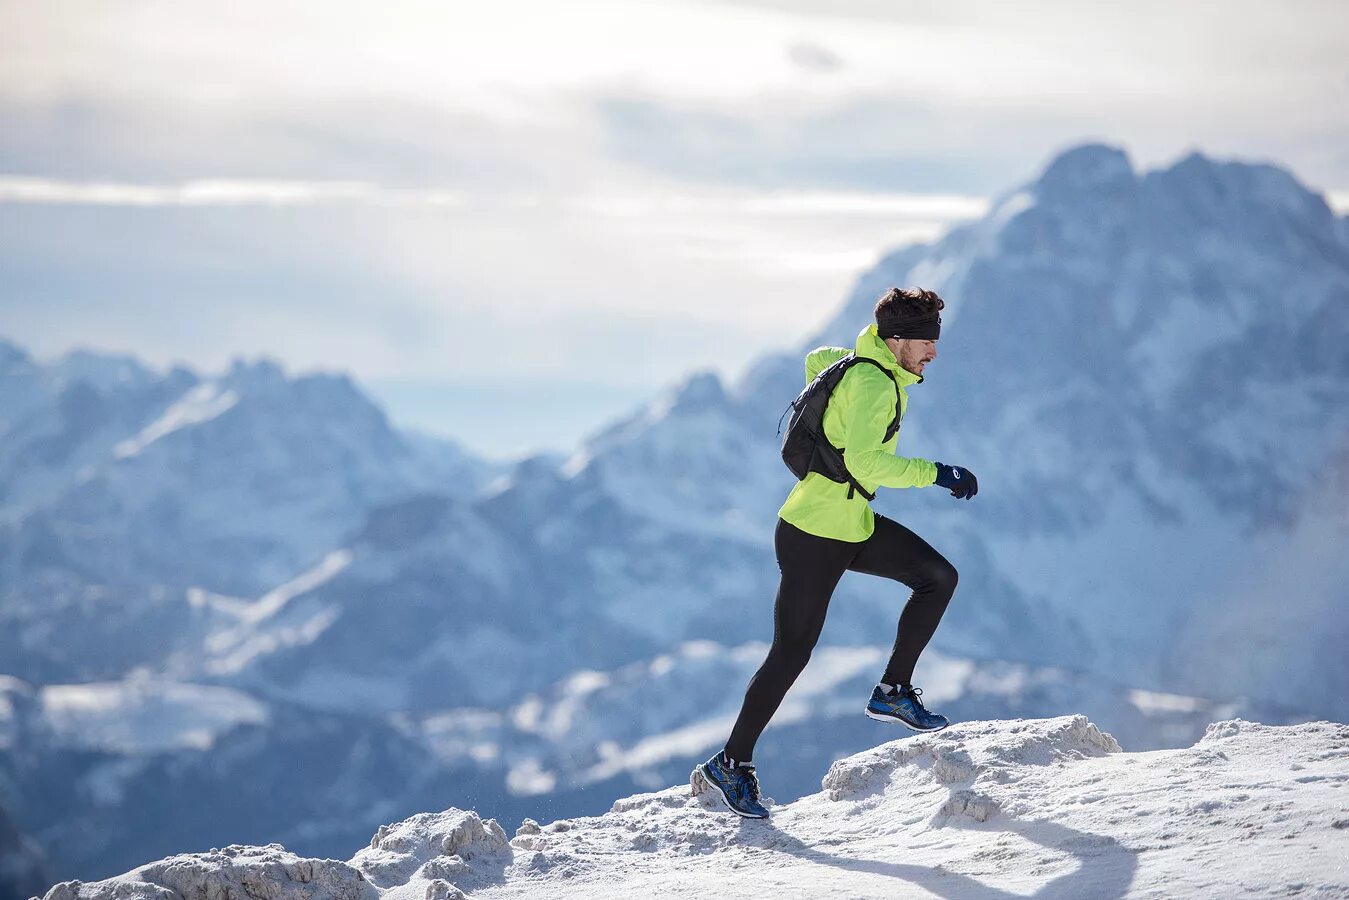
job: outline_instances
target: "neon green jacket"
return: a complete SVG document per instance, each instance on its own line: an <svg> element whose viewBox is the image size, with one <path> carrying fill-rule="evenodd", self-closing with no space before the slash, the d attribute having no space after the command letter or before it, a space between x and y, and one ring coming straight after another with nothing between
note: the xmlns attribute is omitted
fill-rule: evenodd
<svg viewBox="0 0 1349 900"><path fill-rule="evenodd" d="M880 486L895 488L922 487L934 484L937 472L933 461L895 456L898 434L883 444L882 439L894 416L896 383L899 387L901 417L907 410L907 387L923 379L903 369L880 337L874 322L859 333L855 347L856 353L878 361L894 375L894 381L870 364L853 365L834 389L823 418L824 433L833 445L844 451L844 461L851 474L871 494ZM780 517L803 531L819 536L854 542L866 540L874 531L874 514L867 499L857 492L848 500L849 484L834 482L819 472L810 472L792 490L779 510ZM850 351L841 347L820 347L805 356L807 384L820 372Z"/></svg>

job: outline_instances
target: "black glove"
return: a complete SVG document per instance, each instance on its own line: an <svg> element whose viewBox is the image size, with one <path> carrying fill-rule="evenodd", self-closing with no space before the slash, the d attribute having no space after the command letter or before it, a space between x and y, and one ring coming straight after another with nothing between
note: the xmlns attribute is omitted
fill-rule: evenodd
<svg viewBox="0 0 1349 900"><path fill-rule="evenodd" d="M958 466L949 466L937 461L937 475L935 483L950 490L953 497L960 499L970 499L978 492L978 480L971 471Z"/></svg>

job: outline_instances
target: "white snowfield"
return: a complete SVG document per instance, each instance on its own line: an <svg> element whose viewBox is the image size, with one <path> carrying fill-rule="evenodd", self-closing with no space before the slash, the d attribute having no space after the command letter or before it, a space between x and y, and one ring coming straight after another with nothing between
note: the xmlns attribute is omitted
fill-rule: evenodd
<svg viewBox="0 0 1349 900"><path fill-rule="evenodd" d="M607 814L539 825L527 819L510 841L497 821L457 809L418 815L379 831L350 861L302 859L274 844L175 856L98 883L67 882L50 889L45 900L113 900L252 897L370 900L445 900L449 898L642 898L651 897L896 898L1164 898L1349 897L1349 725L1324 722L1278 727L1237 720L1215 723L1192 748L1129 753L1080 715L1047 719L967 722L935 734L898 739L834 763L823 779L821 792L773 809L771 820L740 820L709 794L693 797L687 783L619 800ZM769 794L772 772L762 772Z"/></svg>

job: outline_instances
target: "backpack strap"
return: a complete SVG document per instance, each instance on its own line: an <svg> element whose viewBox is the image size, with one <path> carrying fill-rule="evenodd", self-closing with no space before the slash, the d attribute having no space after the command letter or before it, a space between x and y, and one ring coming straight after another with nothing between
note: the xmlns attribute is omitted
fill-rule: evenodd
<svg viewBox="0 0 1349 900"><path fill-rule="evenodd" d="M887 435L894 432L889 430L894 428L899 422L901 417L900 410L899 386L892 373L881 363L869 357L854 356L857 361L866 361L882 371L891 381L896 393L896 397L895 416L890 427L887 431Z"/></svg>
<svg viewBox="0 0 1349 900"><path fill-rule="evenodd" d="M848 472L849 490L845 499L852 499L855 491L861 493L869 502L875 498L876 494L866 491Z"/></svg>
<svg viewBox="0 0 1349 900"><path fill-rule="evenodd" d="M897 430L900 419L900 404L898 383L888 369L881 363L869 357L859 356L854 352L848 366L863 361L871 364L882 371L891 380L896 392L896 407L895 416L886 432L886 439ZM874 500L876 494L867 491L860 485L847 469L845 461L844 469L850 485L846 499L852 499L855 491L861 493L868 502ZM846 447L842 452L846 457Z"/></svg>

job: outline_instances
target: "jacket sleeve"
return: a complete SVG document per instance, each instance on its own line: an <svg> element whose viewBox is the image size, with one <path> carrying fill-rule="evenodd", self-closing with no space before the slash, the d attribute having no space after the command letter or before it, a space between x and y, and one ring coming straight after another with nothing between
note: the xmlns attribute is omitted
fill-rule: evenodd
<svg viewBox="0 0 1349 900"><path fill-rule="evenodd" d="M934 484L937 472L935 464L927 459L898 457L883 446L882 439L894 416L895 388L889 377L859 366L847 373L835 391L844 393L845 403L840 411L842 415L844 462L851 474L860 481L893 488L924 487Z"/></svg>

